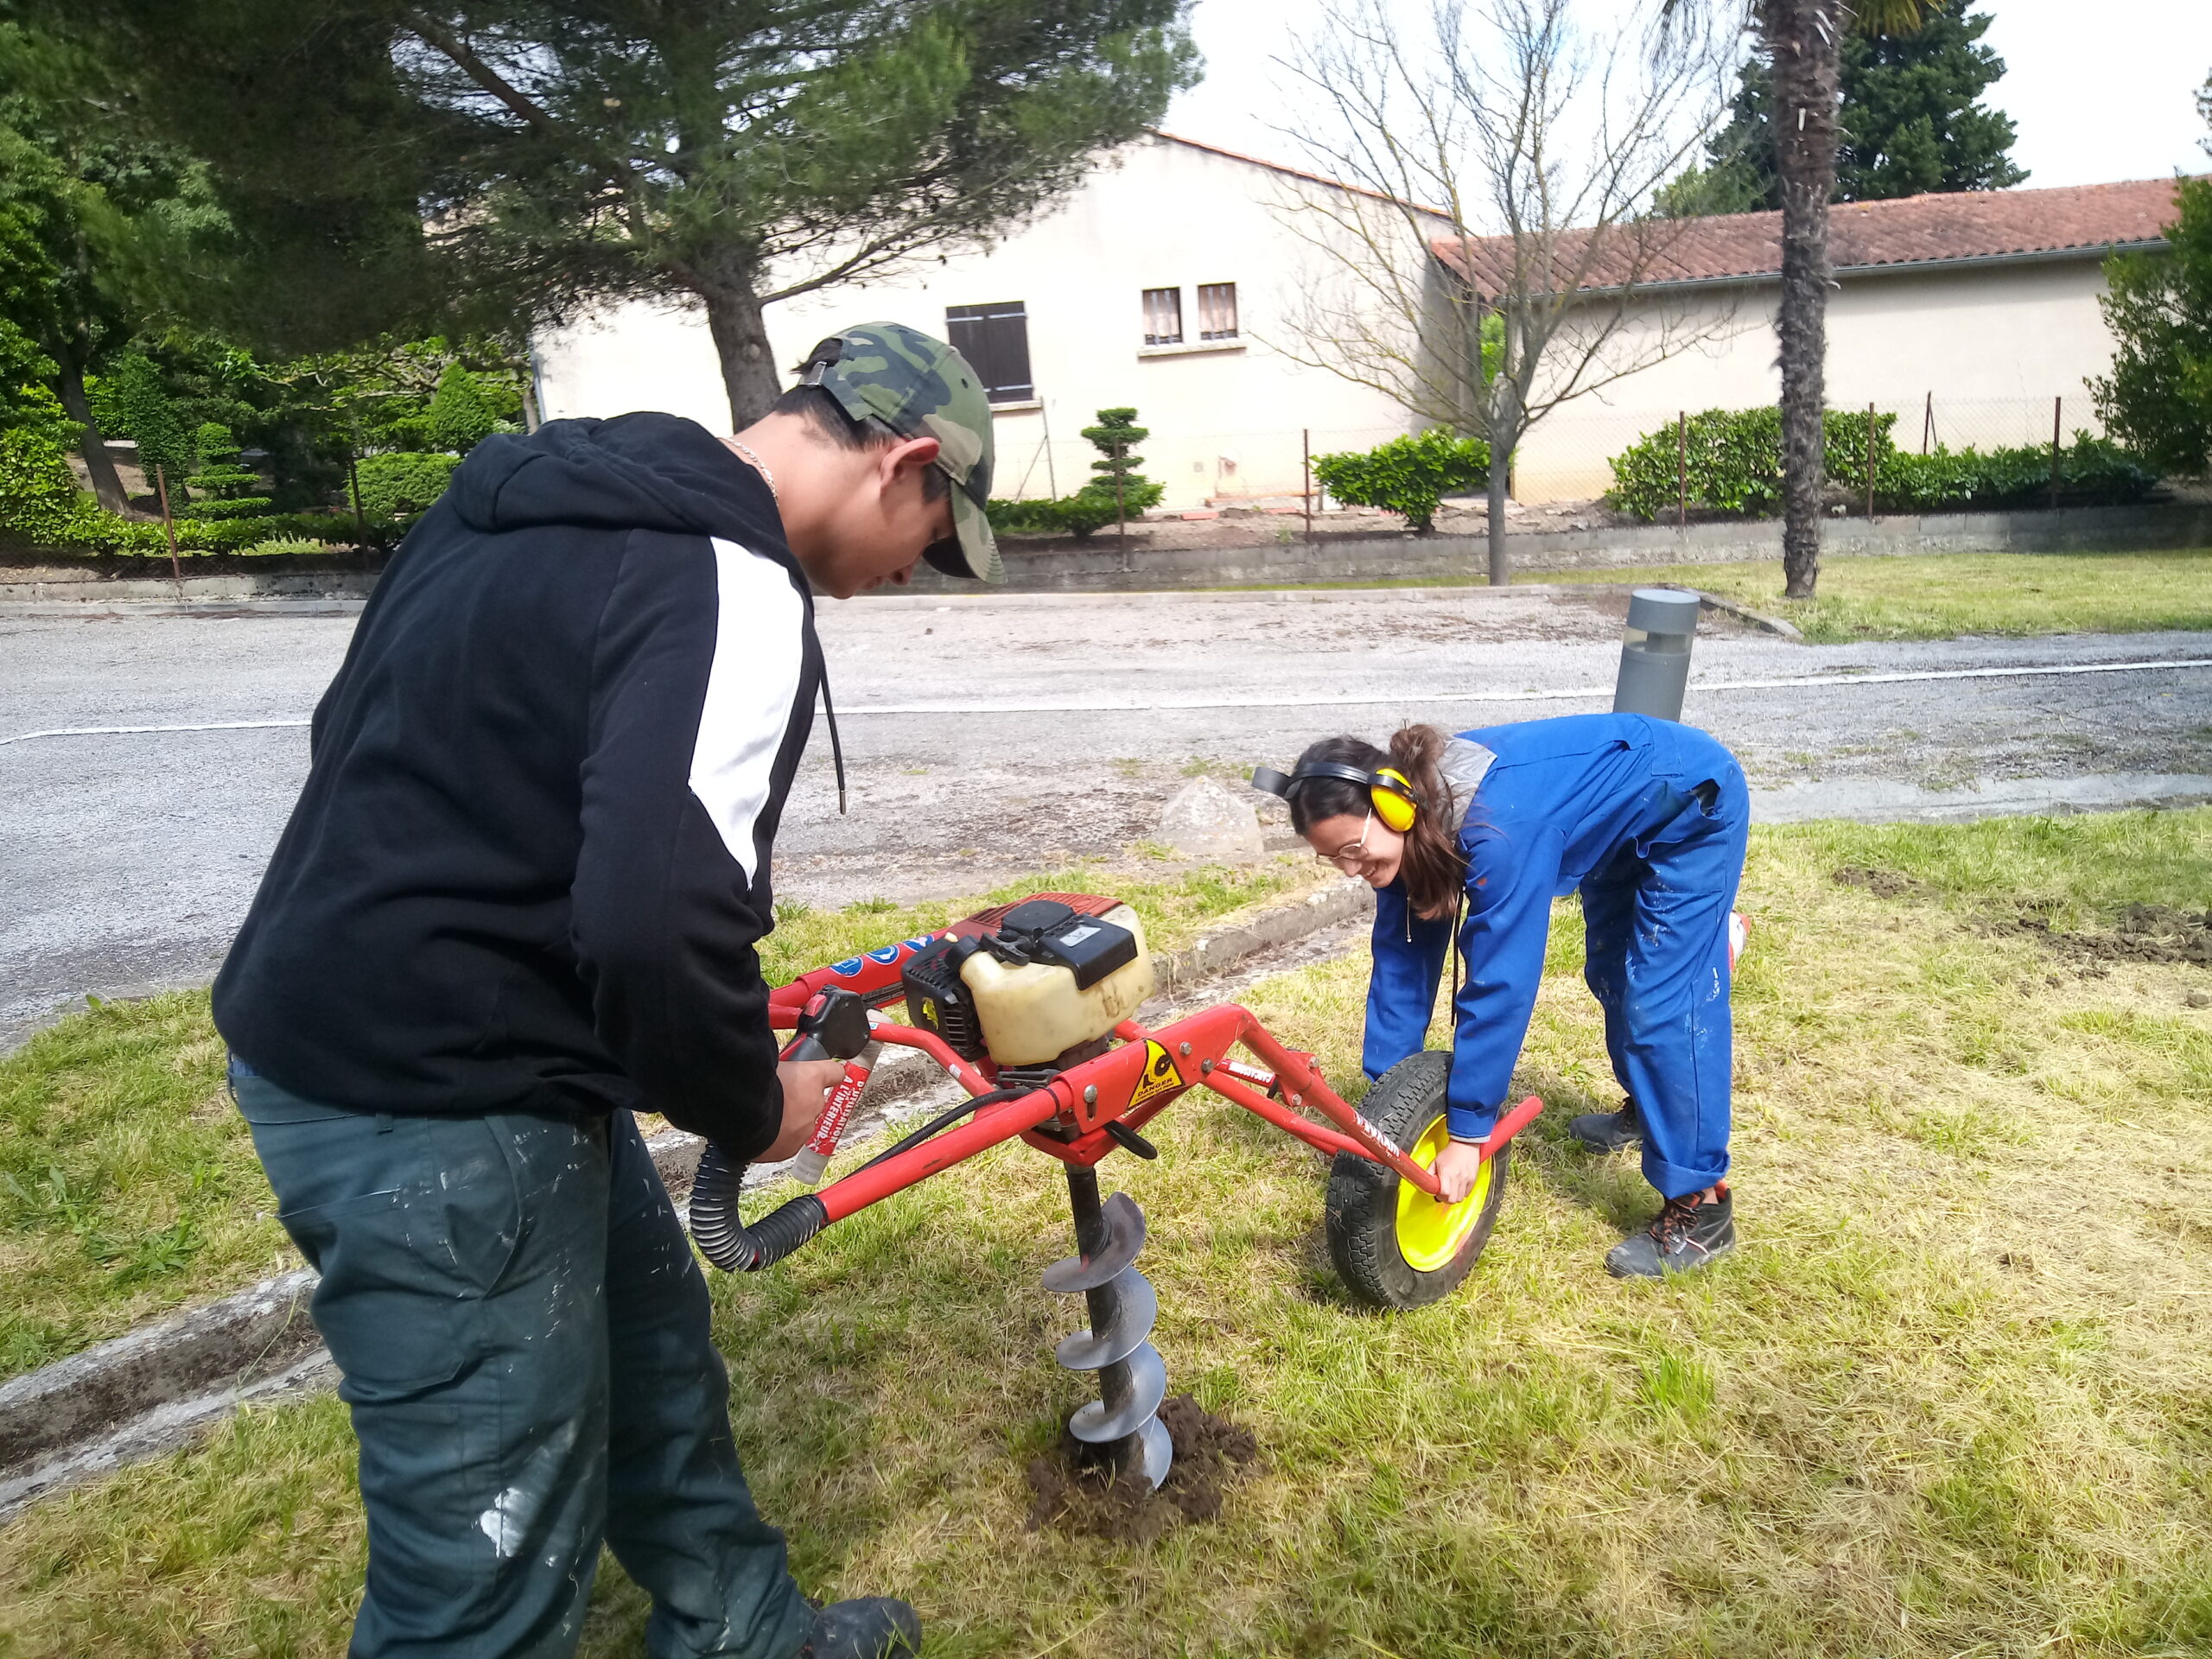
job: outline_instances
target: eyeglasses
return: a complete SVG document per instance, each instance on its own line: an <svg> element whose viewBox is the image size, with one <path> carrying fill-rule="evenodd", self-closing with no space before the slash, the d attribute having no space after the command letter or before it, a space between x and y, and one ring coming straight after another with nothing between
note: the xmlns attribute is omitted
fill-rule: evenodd
<svg viewBox="0 0 2212 1659"><path fill-rule="evenodd" d="M1365 843L1374 819L1374 814L1371 808L1363 824L1363 829L1358 839L1332 854L1315 853L1317 860L1329 864L1347 874L1356 874L1366 861Z"/></svg>

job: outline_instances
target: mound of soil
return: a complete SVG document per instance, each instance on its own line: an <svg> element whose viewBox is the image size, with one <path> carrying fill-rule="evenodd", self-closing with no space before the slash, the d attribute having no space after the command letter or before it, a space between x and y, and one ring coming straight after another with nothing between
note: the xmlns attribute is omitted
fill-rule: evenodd
<svg viewBox="0 0 2212 1659"><path fill-rule="evenodd" d="M1890 899L1907 896L1918 890L1922 884L1899 872L1873 868L1847 865L1835 869L1830 876L1834 884L1866 889L1878 898Z"/></svg>
<svg viewBox="0 0 2212 1659"><path fill-rule="evenodd" d="M1189 1394L1171 1396L1160 1406L1160 1419L1170 1433L1175 1459L1159 1490L1147 1491L1138 1481L1120 1481L1064 1427L1054 1455L1033 1460L1026 1473L1034 1497L1027 1525L1033 1530L1056 1524L1071 1532L1102 1536L1121 1541L1151 1543L1180 1523L1211 1520L1220 1513L1225 1489L1258 1461L1258 1445L1249 1431L1204 1410Z"/></svg>
<svg viewBox="0 0 2212 1659"><path fill-rule="evenodd" d="M2057 953L2094 963L2190 963L2212 967L2212 911L2194 912L2162 905L2134 904L2122 912L2114 932L2068 932L2054 928L2049 918L2029 909L1996 931L2031 936Z"/></svg>

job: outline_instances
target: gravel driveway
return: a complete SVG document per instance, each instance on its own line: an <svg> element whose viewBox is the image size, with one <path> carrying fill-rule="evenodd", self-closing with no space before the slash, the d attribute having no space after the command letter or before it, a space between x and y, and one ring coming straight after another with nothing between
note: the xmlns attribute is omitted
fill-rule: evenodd
<svg viewBox="0 0 2212 1659"><path fill-rule="evenodd" d="M1189 772L1285 761L1313 737L1343 728L1379 736L1408 718L1459 728L1607 707L1624 601L1616 592L1449 591L880 599L823 607L822 624L853 785L850 816L837 818L826 741L818 730L789 810L779 851L779 892L817 903L976 891L1012 875L1085 856L1140 865L1160 804ZM341 658L354 619L270 607L245 613L0 616L0 1033L11 1040L71 997L207 976L242 914L305 771L306 734L297 726L23 738L61 728L303 721ZM1877 683L1866 677L2212 658L2212 639L2192 633L1808 647L1708 616L1688 715L1736 748L1773 816L1912 810L1910 802L1977 801L1973 785L2130 774L2212 775L2212 668L2174 668Z"/></svg>

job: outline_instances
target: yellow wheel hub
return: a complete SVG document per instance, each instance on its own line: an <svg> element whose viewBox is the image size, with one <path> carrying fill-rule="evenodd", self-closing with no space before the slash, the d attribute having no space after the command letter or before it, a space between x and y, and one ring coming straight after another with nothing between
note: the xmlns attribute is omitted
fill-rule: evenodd
<svg viewBox="0 0 2212 1659"><path fill-rule="evenodd" d="M1493 1174L1492 1160L1485 1158L1471 1190L1459 1203L1447 1205L1402 1179L1398 1186L1395 1226L1397 1243L1407 1262L1418 1271L1432 1272L1444 1268L1455 1257L1476 1224L1489 1195ZM1446 1117L1440 1115L1429 1124L1408 1154L1416 1164L1431 1168L1450 1138Z"/></svg>

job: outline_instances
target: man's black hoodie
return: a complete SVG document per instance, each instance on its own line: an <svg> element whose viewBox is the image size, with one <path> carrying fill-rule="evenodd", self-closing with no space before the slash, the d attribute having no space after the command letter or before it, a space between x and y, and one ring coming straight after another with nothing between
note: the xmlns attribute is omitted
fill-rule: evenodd
<svg viewBox="0 0 2212 1659"><path fill-rule="evenodd" d="M309 777L213 993L217 1024L239 1058L291 1091L339 1108L398 1114L598 1113L616 1107L657 1110L743 1159L775 1138L782 1106L755 944L772 926L768 853L808 731L822 668L808 591L761 478L692 422L642 413L609 421L565 421L480 443L392 560L314 718Z"/></svg>

